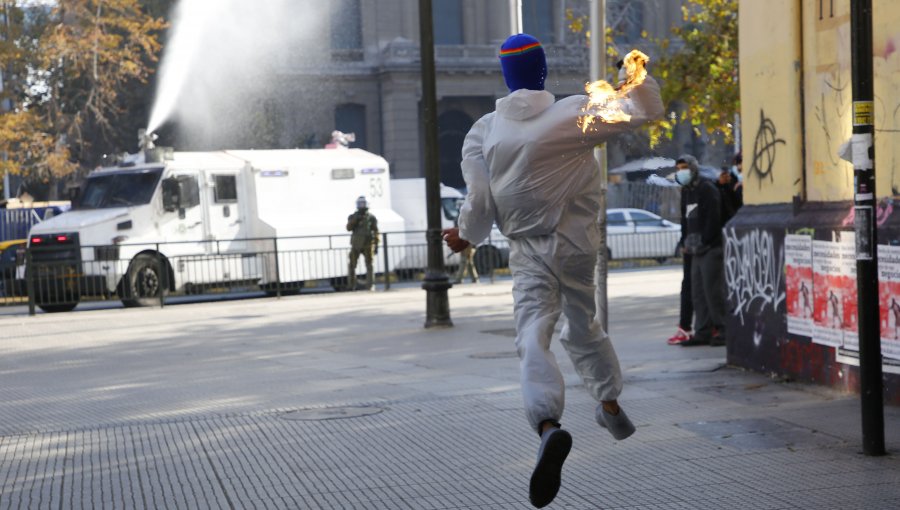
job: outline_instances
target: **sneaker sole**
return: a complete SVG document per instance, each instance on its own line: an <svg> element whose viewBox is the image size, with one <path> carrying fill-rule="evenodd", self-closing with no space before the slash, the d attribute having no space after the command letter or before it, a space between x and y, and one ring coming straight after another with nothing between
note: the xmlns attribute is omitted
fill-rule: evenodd
<svg viewBox="0 0 900 510"><path fill-rule="evenodd" d="M531 503L537 508L541 508L552 502L559 490L561 483L561 473L562 467L571 449L572 443L571 435L563 429L551 435L533 472L530 482L529 495Z"/></svg>

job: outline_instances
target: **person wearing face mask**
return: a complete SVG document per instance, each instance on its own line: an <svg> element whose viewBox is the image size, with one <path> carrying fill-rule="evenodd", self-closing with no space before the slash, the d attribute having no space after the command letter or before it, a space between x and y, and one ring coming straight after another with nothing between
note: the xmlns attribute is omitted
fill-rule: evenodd
<svg viewBox="0 0 900 510"><path fill-rule="evenodd" d="M724 328L725 308L722 232L723 227L721 193L714 183L700 177L698 160L690 155L683 155L676 162L677 171L674 178L682 187L682 245L684 253L691 256L690 277L691 299L695 314L695 331L692 337L677 344L683 346L706 345L725 345L725 332Z"/></svg>

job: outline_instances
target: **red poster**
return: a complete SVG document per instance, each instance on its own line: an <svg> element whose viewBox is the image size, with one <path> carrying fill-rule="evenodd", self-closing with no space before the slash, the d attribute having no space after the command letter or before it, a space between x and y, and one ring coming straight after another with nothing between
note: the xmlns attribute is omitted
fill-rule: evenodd
<svg viewBox="0 0 900 510"><path fill-rule="evenodd" d="M857 318L857 287L855 271L855 253L854 236L852 232L839 232L840 242L813 240L812 245L814 317L812 342L837 347L842 347L853 350L858 350Z"/></svg>
<svg viewBox="0 0 900 510"><path fill-rule="evenodd" d="M787 317L787 329L789 333L802 336L812 337L814 308L813 291L812 236L788 234L785 238L785 278Z"/></svg>

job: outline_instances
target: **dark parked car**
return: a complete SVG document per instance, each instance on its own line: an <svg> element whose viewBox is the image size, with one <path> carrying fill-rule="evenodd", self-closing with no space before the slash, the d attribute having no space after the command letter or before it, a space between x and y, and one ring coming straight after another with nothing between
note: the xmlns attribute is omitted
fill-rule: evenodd
<svg viewBox="0 0 900 510"><path fill-rule="evenodd" d="M21 296L25 295L25 288L24 281L17 278L17 266L24 264L24 254L26 247L27 240L23 239L15 239L17 240L0 241L0 297L4 297Z"/></svg>

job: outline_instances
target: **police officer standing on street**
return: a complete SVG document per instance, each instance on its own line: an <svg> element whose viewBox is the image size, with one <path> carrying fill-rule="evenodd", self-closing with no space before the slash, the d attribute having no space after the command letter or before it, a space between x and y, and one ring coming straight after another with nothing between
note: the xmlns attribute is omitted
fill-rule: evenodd
<svg viewBox="0 0 900 510"><path fill-rule="evenodd" d="M368 212L368 204L365 196L360 196L356 202L357 210L348 217L347 230L351 232L351 248L349 256L348 273L348 290L357 290L357 283L356 268L360 254L364 257L367 273L366 290L374 290L374 269L373 260L378 248L379 234L376 216Z"/></svg>

